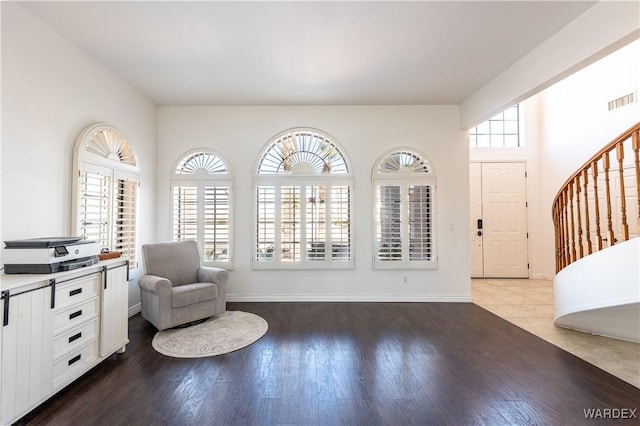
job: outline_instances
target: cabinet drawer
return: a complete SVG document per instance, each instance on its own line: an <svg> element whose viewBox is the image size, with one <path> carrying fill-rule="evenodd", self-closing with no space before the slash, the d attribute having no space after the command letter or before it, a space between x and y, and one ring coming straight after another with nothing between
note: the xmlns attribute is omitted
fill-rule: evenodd
<svg viewBox="0 0 640 426"><path fill-rule="evenodd" d="M54 318L54 334L57 334L96 317L98 313L98 299L94 298L83 303L71 306L63 310L56 311Z"/></svg>
<svg viewBox="0 0 640 426"><path fill-rule="evenodd" d="M87 368L97 360L98 356L98 342L95 340L66 355L54 363L53 368L53 381L54 389L58 389L60 386L64 386L69 378L75 378L83 370Z"/></svg>
<svg viewBox="0 0 640 426"><path fill-rule="evenodd" d="M54 339L53 349L54 359L58 359L62 355L79 347L83 346L89 342L97 339L98 329L98 321L96 317L93 320L74 328L61 334Z"/></svg>
<svg viewBox="0 0 640 426"><path fill-rule="evenodd" d="M55 292L55 304L56 310L64 309L68 306L73 305L97 296L100 288L101 276L100 274L93 274L89 276L76 279L57 285Z"/></svg>

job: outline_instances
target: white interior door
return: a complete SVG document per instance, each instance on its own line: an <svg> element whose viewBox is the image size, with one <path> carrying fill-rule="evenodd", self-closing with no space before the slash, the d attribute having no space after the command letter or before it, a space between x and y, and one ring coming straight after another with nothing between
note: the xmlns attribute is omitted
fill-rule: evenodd
<svg viewBox="0 0 640 426"><path fill-rule="evenodd" d="M471 180L476 179L471 184L472 192L476 192L471 201L471 233L475 232L475 246L472 250L472 277L528 278L527 217L525 163L477 163L471 167L481 169L470 172ZM480 189L481 208L478 209L478 185ZM482 260L482 270L476 265L480 256ZM481 214L477 216L479 209Z"/></svg>

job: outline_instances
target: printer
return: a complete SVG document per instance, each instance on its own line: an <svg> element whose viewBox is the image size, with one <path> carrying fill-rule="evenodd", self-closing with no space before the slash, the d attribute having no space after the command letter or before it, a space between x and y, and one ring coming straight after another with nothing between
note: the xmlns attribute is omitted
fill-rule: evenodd
<svg viewBox="0 0 640 426"><path fill-rule="evenodd" d="M100 251L100 247L96 242L84 240L80 237L48 237L46 238L39 238L9 241L5 241L5 250L3 254L4 270L5 274L47 274L62 271L67 271L95 264L98 262L98 255Z"/></svg>

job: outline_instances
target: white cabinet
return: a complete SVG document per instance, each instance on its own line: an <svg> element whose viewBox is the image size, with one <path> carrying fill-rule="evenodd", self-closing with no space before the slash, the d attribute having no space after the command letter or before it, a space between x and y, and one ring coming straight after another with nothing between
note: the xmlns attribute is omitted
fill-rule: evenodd
<svg viewBox="0 0 640 426"><path fill-rule="evenodd" d="M1 413L0 424L6 424L17 415L24 413L48 397L52 391L52 354L51 337L53 333L53 313L51 309L51 290L48 284L45 288L38 287L25 289L11 296L8 312L3 306L3 323L7 323L2 328L1 379ZM7 307L7 301L3 298L3 302Z"/></svg>
<svg viewBox="0 0 640 426"><path fill-rule="evenodd" d="M115 351L123 353L128 342L128 265L113 265L104 267L103 284L102 311L100 356L107 356Z"/></svg>
<svg viewBox="0 0 640 426"><path fill-rule="evenodd" d="M116 352L123 352L128 341L128 262L123 259L113 259L78 270L45 275L1 275L0 287L2 314L0 332L0 424L9 424L17 420L107 357Z"/></svg>

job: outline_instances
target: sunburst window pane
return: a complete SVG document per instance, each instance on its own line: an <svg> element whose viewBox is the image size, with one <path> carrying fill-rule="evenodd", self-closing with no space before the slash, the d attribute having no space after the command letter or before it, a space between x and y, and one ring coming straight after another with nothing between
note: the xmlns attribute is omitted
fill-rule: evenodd
<svg viewBox="0 0 640 426"><path fill-rule="evenodd" d="M285 134L269 145L258 164L258 174L345 174L349 172L345 157L335 143L325 136L318 133L307 131L297 131Z"/></svg>

